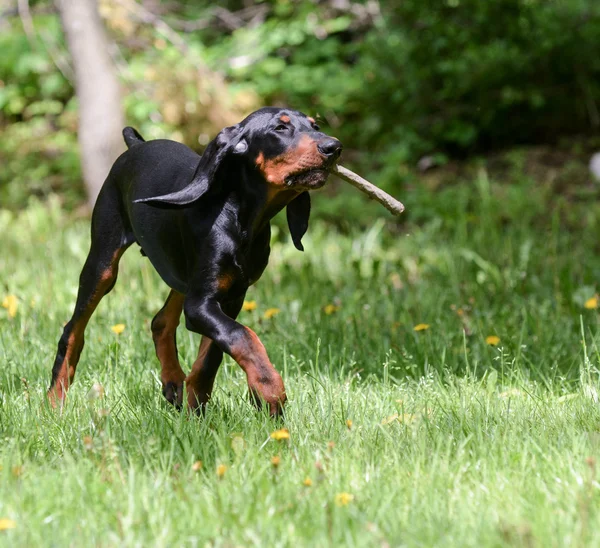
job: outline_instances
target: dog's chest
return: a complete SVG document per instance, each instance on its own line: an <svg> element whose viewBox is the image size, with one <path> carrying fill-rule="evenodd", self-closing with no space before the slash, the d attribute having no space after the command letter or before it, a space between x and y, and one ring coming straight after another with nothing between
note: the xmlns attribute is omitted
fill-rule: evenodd
<svg viewBox="0 0 600 548"><path fill-rule="evenodd" d="M253 239L249 240L241 246L239 262L246 282L248 286L254 284L261 276L267 266L270 254L270 225L257 234Z"/></svg>

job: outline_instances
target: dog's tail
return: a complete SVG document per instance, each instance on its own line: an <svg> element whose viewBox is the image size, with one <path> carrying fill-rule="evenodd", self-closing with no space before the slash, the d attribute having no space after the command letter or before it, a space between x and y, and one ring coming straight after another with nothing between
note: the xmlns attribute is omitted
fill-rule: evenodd
<svg viewBox="0 0 600 548"><path fill-rule="evenodd" d="M141 136L137 130L132 127L127 126L123 130L123 136L126 144L128 148L132 148L134 146L145 142L145 139Z"/></svg>

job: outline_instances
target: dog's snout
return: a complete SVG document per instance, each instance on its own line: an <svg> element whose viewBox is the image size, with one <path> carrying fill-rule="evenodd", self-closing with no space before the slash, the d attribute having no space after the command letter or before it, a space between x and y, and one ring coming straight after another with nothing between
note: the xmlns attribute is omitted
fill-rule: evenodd
<svg viewBox="0 0 600 548"><path fill-rule="evenodd" d="M340 154L342 149L342 145L340 141L334 138L328 137L319 142L317 146L319 152L325 156L331 156Z"/></svg>

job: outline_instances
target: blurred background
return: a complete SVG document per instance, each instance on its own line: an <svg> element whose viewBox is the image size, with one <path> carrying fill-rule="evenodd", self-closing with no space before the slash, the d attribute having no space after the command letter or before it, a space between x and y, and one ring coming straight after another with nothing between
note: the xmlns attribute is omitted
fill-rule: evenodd
<svg viewBox="0 0 600 548"><path fill-rule="evenodd" d="M419 222L441 214L430 194L458 184L469 184L469 170L485 167L506 183L512 183L515 168L558 193L588 196L596 191L589 166L593 153L600 149L600 3L595 0L448 0L439 2L358 0L193 1L187 0L0 0L0 208L21 209L33 199L56 197L67 211L92 202L110 164L123 147L119 130L125 124L136 126L147 139L168 138L182 141L198 151L221 129L263 105L286 105L319 118L322 126L345 142L344 163L399 197L413 196L406 218ZM324 192L329 199L315 200L317 215L341 226L387 214L352 191L334 184Z"/></svg>

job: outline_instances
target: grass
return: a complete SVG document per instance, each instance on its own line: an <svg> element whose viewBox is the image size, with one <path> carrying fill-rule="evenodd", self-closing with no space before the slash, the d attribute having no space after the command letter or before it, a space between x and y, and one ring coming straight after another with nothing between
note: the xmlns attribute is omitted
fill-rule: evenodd
<svg viewBox="0 0 600 548"><path fill-rule="evenodd" d="M249 406L243 375L228 357L219 374L213 403L204 419L177 413L163 401L148 327L167 292L146 261L134 249L125 255L116 289L102 302L89 327L77 377L62 415L46 407L44 395L61 326L69 317L88 243L88 221L69 218L56 204L34 204L17 215L1 211L0 298L12 294L19 300L15 316L0 308L0 530L0 545L270 545L545 546L598 545L600 538L598 466L600 443L598 312L585 306L596 293L600 270L596 202L566 201L526 178L513 185L495 183L482 172L473 182L432 192L416 188L405 201L411 216L402 231L381 222L342 233L323 223L313 223L301 255L285 239L282 228L275 236L270 269L247 297L257 303L256 311L242 313L241 320L257 331L285 379L289 400L283 426ZM179 342L183 362L191 364L199 339L180 327ZM270 433L285 425L290 439L274 440ZM281 309L272 319L263 318L268 307ZM126 325L120 336L110 330L118 322ZM490 334L501 339L496 347L485 343ZM420 322L429 329L413 331Z"/></svg>

